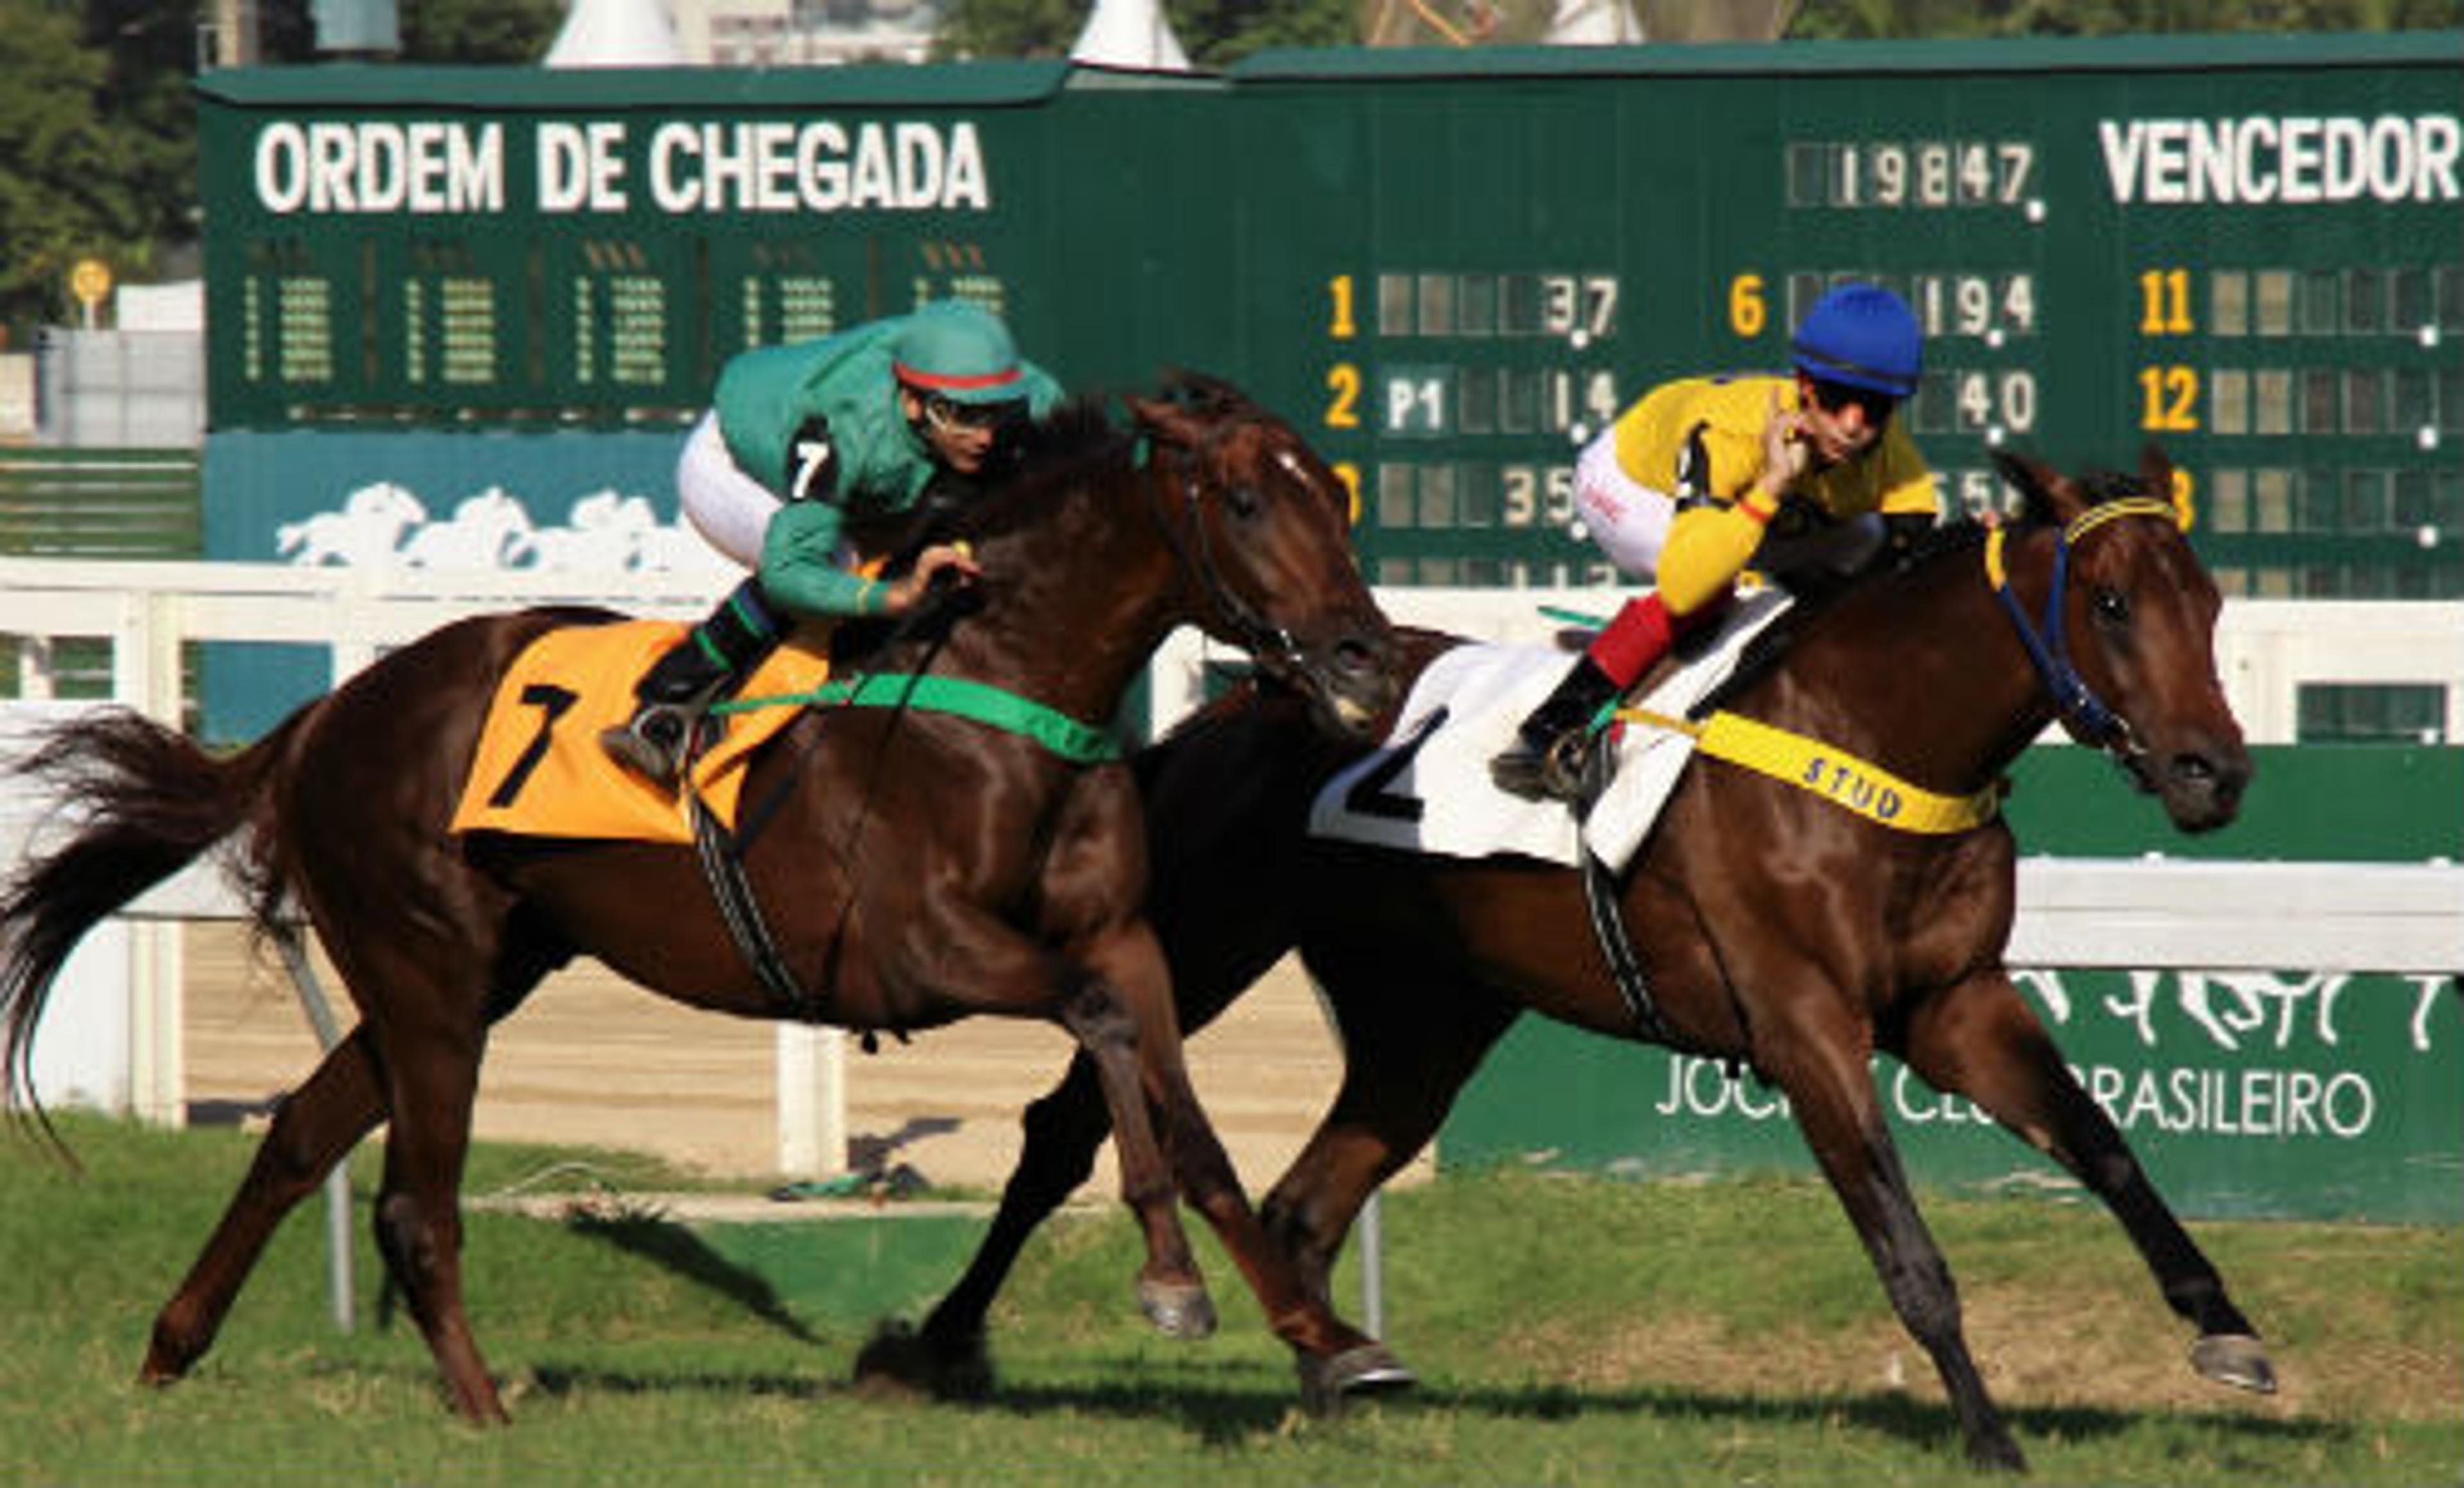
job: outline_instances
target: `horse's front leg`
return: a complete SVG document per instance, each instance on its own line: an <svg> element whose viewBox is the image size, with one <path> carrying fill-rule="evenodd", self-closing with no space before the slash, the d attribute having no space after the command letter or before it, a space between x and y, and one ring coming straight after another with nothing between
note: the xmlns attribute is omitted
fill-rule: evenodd
<svg viewBox="0 0 2464 1488"><path fill-rule="evenodd" d="M1113 1127L1124 1200L1140 1224L1149 1256L1137 1284L1141 1304L1160 1328L1183 1336L1202 1336L1214 1327L1212 1307L1177 1213L1173 1173L1148 1107L1140 1046L1155 1023L1155 1009L1133 1006L1138 999L1155 1000L1152 989L1119 986L1109 968L1050 951L975 905L954 905L913 930L914 957L903 976L927 995L974 1012L1043 1018L1067 1030L1093 1069ZM1159 1037L1178 1047L1165 986Z"/></svg>
<svg viewBox="0 0 2464 1488"><path fill-rule="evenodd" d="M1177 1220L1173 1163L1165 1144L1177 1135L1185 1146L1190 1134L1172 1130L1177 1110L1156 1082L1155 1045L1170 1044L1177 1065L1178 1039L1166 993L1157 1020L1153 989L1137 983L1144 971L1139 958L1107 954L1100 944L1087 958L1088 971L1075 993L1064 1001L1061 1018L1093 1066L1112 1121L1124 1199L1144 1229L1149 1259L1138 1280L1139 1302L1150 1320L1166 1335L1193 1339L1210 1336L1216 1325L1215 1310ZM1163 1132L1150 1117L1156 1110L1165 1116ZM1153 953L1159 973L1161 954Z"/></svg>
<svg viewBox="0 0 2464 1488"><path fill-rule="evenodd" d="M1939 1088L1968 1097L2025 1141L2052 1157L2106 1204L2143 1255L2171 1309L2200 1329L2190 1361L2203 1375L2245 1389L2272 1393L2275 1372L2252 1324L2228 1295L2221 1278L2157 1193L2117 1128L2077 1082L2039 1020L2003 971L1998 968L1968 979L1927 999L1909 1019L1903 1055L1909 1066Z"/></svg>
<svg viewBox="0 0 2464 1488"><path fill-rule="evenodd" d="M1980 1466L2025 1471L2025 1458L1985 1387L1965 1341L1959 1300L1947 1266L1915 1204L1869 1071L1871 1045L1867 1027L1843 997L1810 969L1798 969L1787 996L1756 1020L1755 1057L1758 1068L1784 1090L1813 1154L1848 1213L1899 1318L1932 1359L1960 1422L1969 1458ZM1768 986L1759 971L1740 985Z"/></svg>
<svg viewBox="0 0 2464 1488"><path fill-rule="evenodd" d="M1340 1396L1401 1371L1382 1346L1335 1316L1320 1290L1308 1285L1292 1258L1271 1240L1250 1204L1188 1078L1165 959L1147 923L1130 920L1089 937L1073 949L1104 984L1119 990L1124 1007L1135 1022L1137 1057L1144 1089L1162 1115L1172 1165L1183 1195L1206 1218L1243 1272L1274 1331L1300 1354L1305 1394L1313 1408L1331 1406Z"/></svg>

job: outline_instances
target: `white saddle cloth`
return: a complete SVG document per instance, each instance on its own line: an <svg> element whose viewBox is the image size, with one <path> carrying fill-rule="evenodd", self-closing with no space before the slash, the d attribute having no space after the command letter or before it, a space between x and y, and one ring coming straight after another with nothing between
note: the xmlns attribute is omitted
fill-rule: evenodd
<svg viewBox="0 0 2464 1488"><path fill-rule="evenodd" d="M1489 760L1512 743L1516 728L1572 668L1573 656L1551 646L1468 645L1442 654L1422 672L1386 744L1332 777L1311 805L1311 836L1464 859L1511 854L1574 866L1583 844L1613 869L1621 869L1643 841L1694 750L1690 734L1634 724L1617 731L1617 777L1580 831L1564 802L1525 800L1498 790L1489 778ZM1679 717L1732 672L1743 646L1789 606L1782 591L1764 590L1741 596L1712 645L1657 687L1640 704L1649 711Z"/></svg>

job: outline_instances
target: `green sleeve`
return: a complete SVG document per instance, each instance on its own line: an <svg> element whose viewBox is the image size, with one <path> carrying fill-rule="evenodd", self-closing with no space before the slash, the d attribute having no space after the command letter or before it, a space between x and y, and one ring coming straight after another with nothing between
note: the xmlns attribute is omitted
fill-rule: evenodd
<svg viewBox="0 0 2464 1488"><path fill-rule="evenodd" d="M836 559L844 515L836 506L826 501L805 501L784 505L770 520L765 536L758 578L765 600L797 615L834 617L881 614L887 607L886 586L842 568Z"/></svg>

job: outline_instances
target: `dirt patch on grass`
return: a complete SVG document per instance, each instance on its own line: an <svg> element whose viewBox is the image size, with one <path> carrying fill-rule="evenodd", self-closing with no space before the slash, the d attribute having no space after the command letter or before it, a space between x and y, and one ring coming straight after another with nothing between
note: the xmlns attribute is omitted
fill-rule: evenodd
<svg viewBox="0 0 2464 1488"><path fill-rule="evenodd" d="M2191 1332L2152 1299L2145 1306L2081 1306L2078 1300L1994 1286L1962 1297L1969 1346L1997 1401L2009 1409L2074 1407L2117 1410L2237 1411L2274 1418L2464 1419L2464 1359L2397 1346L2307 1347L2271 1340L2279 1391L2262 1396L2207 1380L2189 1365ZM1757 1396L1903 1390L1916 1399L1939 1403L1945 1395L1929 1357L1889 1316L1825 1332L1793 1329L1749 1337L1705 1316L1663 1316L1530 1329L1499 1341L1498 1357L1525 1365L1531 1378L1590 1390L1667 1386Z"/></svg>

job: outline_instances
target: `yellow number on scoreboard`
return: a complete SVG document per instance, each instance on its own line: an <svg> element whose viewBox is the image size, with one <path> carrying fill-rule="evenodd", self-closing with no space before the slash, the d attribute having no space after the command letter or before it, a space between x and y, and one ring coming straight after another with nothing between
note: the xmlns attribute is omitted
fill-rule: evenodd
<svg viewBox="0 0 2464 1488"><path fill-rule="evenodd" d="M1768 313L1763 275L1746 273L1732 279L1728 298L1728 311L1732 330L1739 338L1751 339L1761 336L1767 324Z"/></svg>
<svg viewBox="0 0 2464 1488"><path fill-rule="evenodd" d="M1350 339L1356 336L1353 278L1349 274L1335 275L1329 281L1330 312L1328 335L1334 339Z"/></svg>
<svg viewBox="0 0 2464 1488"><path fill-rule="evenodd" d="M1331 395L1325 418L1326 426L1331 428L1352 429L1359 427L1357 405L1362 385L1361 374L1352 363L1338 363L1329 370L1326 383Z"/></svg>
<svg viewBox="0 0 2464 1488"><path fill-rule="evenodd" d="M2200 427L2195 407L2200 379L2196 371L2184 365L2142 367L2139 377L2143 392L2142 429L2153 431L2179 432L2195 430Z"/></svg>
<svg viewBox="0 0 2464 1488"><path fill-rule="evenodd" d="M2139 326L2140 334L2146 336L2188 335L2193 331L2194 325L2189 307L2189 272L2182 269L2148 270L2141 274L2138 280L2142 297L2142 316Z"/></svg>

